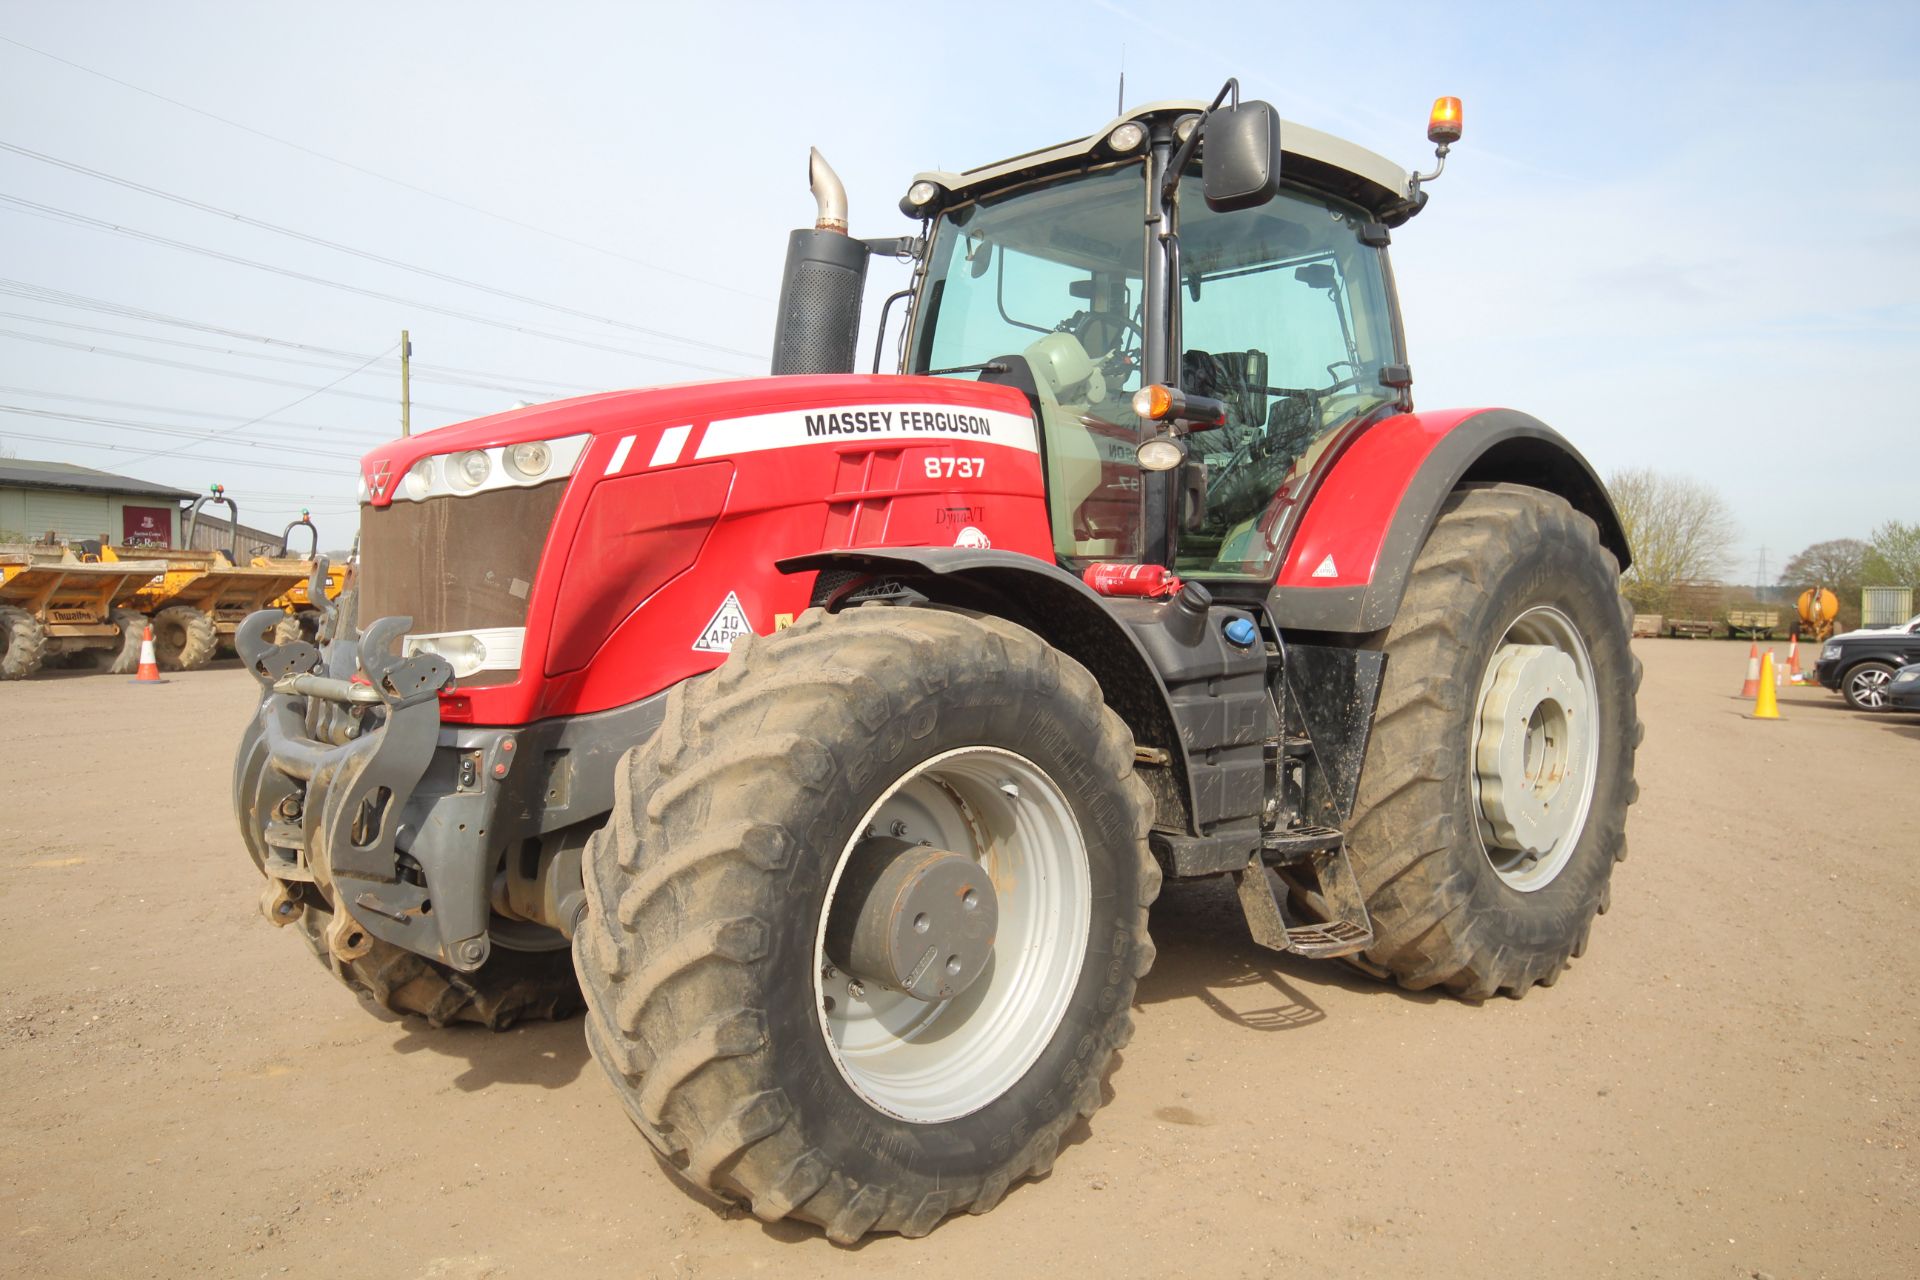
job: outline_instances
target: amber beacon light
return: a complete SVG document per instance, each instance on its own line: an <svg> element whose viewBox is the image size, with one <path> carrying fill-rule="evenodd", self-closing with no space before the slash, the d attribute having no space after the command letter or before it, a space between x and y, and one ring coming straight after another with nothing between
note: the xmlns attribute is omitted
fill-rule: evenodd
<svg viewBox="0 0 1920 1280"><path fill-rule="evenodd" d="M1441 97L1436 99L1430 113L1427 134L1429 141L1444 146L1458 141L1462 135L1462 105L1459 97Z"/></svg>

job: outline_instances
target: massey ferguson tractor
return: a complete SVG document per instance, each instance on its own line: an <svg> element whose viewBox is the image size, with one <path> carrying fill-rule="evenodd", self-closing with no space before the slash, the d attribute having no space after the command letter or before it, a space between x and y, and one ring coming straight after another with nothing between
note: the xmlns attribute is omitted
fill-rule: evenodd
<svg viewBox="0 0 1920 1280"><path fill-rule="evenodd" d="M1634 787L1637 666L1616 578L1631 554L1602 484L1572 446L1537 419L1506 409L1418 411L1387 257L1390 234L1423 208L1431 178L1276 115L1229 83L1212 102L1159 103L1126 112L1086 137L966 172L919 174L900 203L918 230L900 239L854 239L839 182L815 154L816 227L791 233L770 377L587 395L397 440L364 457L358 565L313 642L273 643L275 610L248 619L237 644L265 691L235 763L235 806L272 923L292 926L339 979L387 1009L443 1025L586 1014L587 1041L640 1131L685 1180L770 1220L800 1217L844 1243L878 1231L917 1236L1049 1169L1068 1125L1094 1112L1153 953L1147 913L1165 878L1232 877L1253 939L1280 952L1344 958L1381 978L1477 1000L1555 983L1604 909ZM890 373L856 347L867 265L874 256L908 261ZM1429 128L1441 161L1460 133L1458 100L1442 99Z"/></svg>

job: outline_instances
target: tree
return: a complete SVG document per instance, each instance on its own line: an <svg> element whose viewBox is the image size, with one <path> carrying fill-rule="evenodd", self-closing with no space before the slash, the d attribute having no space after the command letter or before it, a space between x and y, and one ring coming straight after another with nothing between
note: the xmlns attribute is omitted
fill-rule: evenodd
<svg viewBox="0 0 1920 1280"><path fill-rule="evenodd" d="M1615 507L1623 523L1635 563L1623 577L1623 592L1636 607L1664 613L1675 585L1681 582L1718 580L1730 560L1738 530L1725 500L1712 487L1691 478L1660 473L1646 467L1616 471L1607 481Z"/></svg>
<svg viewBox="0 0 1920 1280"><path fill-rule="evenodd" d="M1869 545L1859 539L1841 538L1812 544L1788 560L1777 580L1780 586L1797 590L1823 585L1838 593L1856 591L1863 581L1862 570Z"/></svg>
<svg viewBox="0 0 1920 1280"><path fill-rule="evenodd" d="M1863 559L1862 585L1920 586L1920 523L1908 523L1890 520L1875 528Z"/></svg>

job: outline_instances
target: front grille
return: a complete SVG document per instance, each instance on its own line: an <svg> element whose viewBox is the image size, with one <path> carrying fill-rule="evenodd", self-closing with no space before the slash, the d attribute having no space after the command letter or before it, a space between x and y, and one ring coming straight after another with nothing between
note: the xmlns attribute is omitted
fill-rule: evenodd
<svg viewBox="0 0 1920 1280"><path fill-rule="evenodd" d="M524 626L540 553L567 482L562 478L536 487L495 490L467 496L436 497L423 502L396 501L386 508L362 506L358 586L360 627L384 616L411 616L410 633L423 634ZM463 685L513 680L514 672L491 671L462 680Z"/></svg>

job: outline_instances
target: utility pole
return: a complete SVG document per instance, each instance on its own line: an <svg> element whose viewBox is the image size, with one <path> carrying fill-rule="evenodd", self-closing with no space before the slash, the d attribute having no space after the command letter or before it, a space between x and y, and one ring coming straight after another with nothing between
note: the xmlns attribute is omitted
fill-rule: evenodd
<svg viewBox="0 0 1920 1280"><path fill-rule="evenodd" d="M409 331L404 328L401 333L400 346L400 359L402 414L401 425L403 438L410 436L410 359L411 349Z"/></svg>

